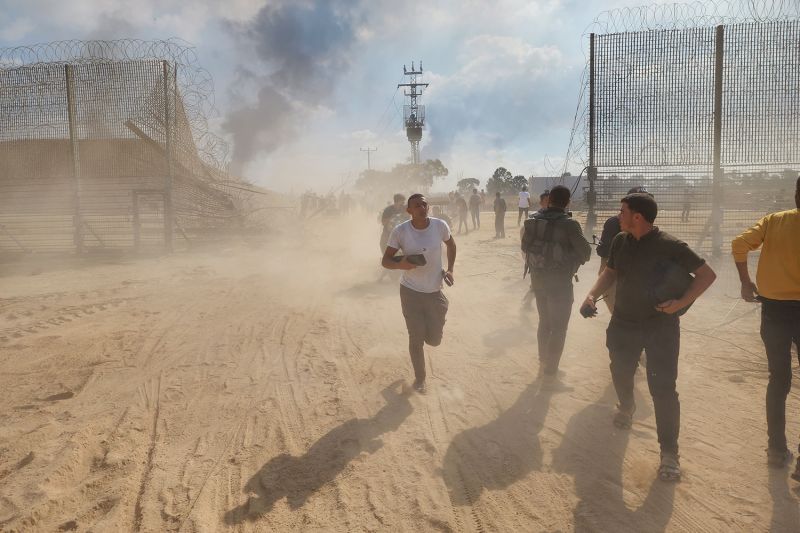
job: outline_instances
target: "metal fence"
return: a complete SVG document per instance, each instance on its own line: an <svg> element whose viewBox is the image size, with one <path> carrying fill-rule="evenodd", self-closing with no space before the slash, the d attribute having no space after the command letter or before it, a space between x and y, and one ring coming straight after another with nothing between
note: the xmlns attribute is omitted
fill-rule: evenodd
<svg viewBox="0 0 800 533"><path fill-rule="evenodd" d="M766 213L794 207L794 188L800 166L800 19L786 15L781 20L723 24L706 27L681 27L591 34L585 115L588 134L586 171L587 233L596 232L599 224L618 210L620 198L633 186L643 185L653 192L659 204L658 224L706 254L720 255L728 249L731 238Z"/></svg>
<svg viewBox="0 0 800 533"><path fill-rule="evenodd" d="M0 52L0 252L69 251L83 252L100 249L169 250L175 245L198 238L204 231L233 223L237 218L237 197L223 168L204 158L195 145L197 117L187 113L179 69L186 66L177 61L153 57L152 47L139 50L140 57L130 57L130 43L85 43L79 54L72 48L78 45L70 41L67 52L51 47L46 50L74 56L20 64L18 55Z"/></svg>

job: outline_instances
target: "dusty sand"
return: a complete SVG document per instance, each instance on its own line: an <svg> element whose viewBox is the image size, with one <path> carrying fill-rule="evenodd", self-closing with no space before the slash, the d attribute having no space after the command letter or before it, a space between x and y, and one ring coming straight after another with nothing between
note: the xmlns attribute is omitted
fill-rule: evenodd
<svg viewBox="0 0 800 533"><path fill-rule="evenodd" d="M758 331L759 313L743 302L736 304L736 284L728 267L718 285L684 317L679 385L683 413L681 438L684 482L669 485L655 478L658 455L653 413L643 374L637 375L638 409L632 431L617 431L611 424L614 402L603 339L608 312L588 321L573 313L558 388L540 388L535 345L536 313L526 298L511 213L507 240L496 241L486 213L482 231L456 237L459 249L455 287L445 289L451 303L443 345L429 349L429 392L424 396L407 393L411 372L396 280L378 281L377 230L373 216L327 219L306 228L285 229L280 236L168 257L45 268L16 265L0 278L0 530L6 531L572 531L799 531L798 490L786 471L766 468L763 404L767 371ZM799 397L792 392L788 406L790 443L800 433ZM598 266L596 260L582 269L576 299L584 296Z"/></svg>

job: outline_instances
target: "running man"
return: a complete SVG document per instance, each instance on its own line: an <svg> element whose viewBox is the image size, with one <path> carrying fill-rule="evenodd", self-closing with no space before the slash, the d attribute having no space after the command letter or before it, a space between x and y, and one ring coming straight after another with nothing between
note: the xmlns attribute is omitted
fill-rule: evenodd
<svg viewBox="0 0 800 533"><path fill-rule="evenodd" d="M456 245L448 225L440 219L428 217L428 200L421 194L414 194L409 197L407 211L412 218L392 229L382 261L383 268L403 271L400 282L400 292L401 306L409 334L409 351L415 375L414 390L424 394L426 375L424 345L437 346L441 343L449 303L442 291L443 279L449 286L454 283L453 271L456 255ZM447 246L447 270L442 269L442 242ZM424 256L424 264L418 261L410 262L409 256L417 254ZM392 259L399 249L406 255L398 263Z"/></svg>

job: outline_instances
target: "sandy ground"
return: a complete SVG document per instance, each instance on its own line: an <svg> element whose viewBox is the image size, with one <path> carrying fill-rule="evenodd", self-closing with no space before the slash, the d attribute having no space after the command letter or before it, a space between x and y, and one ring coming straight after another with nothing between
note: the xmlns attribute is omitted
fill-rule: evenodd
<svg viewBox="0 0 800 533"><path fill-rule="evenodd" d="M482 230L456 237L459 248L455 286L446 290L451 303L443 344L429 354L429 392L423 396L407 393L411 372L396 280L378 281L377 228L371 215L286 229L280 236L160 258L43 268L16 264L0 280L0 531L576 531L800 531L798 489L786 471L766 468L763 404L767 368L758 332L758 309L738 300L732 269L725 268L717 286L684 317L679 386L682 403L682 483L669 485L656 479L658 452L652 408L643 374L637 375L638 409L632 431L617 431L610 422L615 402L603 339L609 313L587 321L574 312L557 387L540 387L535 344L536 312L526 293L513 226L504 241L495 241L488 219ZM788 405L790 443L800 432L800 402L793 392ZM576 295L584 295L597 269L596 260L582 269Z"/></svg>

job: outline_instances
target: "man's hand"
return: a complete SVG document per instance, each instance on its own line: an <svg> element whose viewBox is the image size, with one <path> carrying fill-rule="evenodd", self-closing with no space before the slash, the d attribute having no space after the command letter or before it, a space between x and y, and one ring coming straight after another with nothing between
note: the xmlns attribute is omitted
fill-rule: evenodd
<svg viewBox="0 0 800 533"><path fill-rule="evenodd" d="M741 289L741 295L742 299L748 302L752 302L756 301L756 296L758 295L758 291L756 285L751 281L742 282Z"/></svg>
<svg viewBox="0 0 800 533"><path fill-rule="evenodd" d="M680 300L671 299L656 305L655 309L662 313L669 314L674 314L688 305Z"/></svg>
<svg viewBox="0 0 800 533"><path fill-rule="evenodd" d="M443 271L443 278L445 282L448 286L452 286L454 283L454 279L452 271Z"/></svg>
<svg viewBox="0 0 800 533"><path fill-rule="evenodd" d="M597 315L597 311L596 304L594 296L590 294L585 299L581 305L580 310L581 315L585 318L593 317Z"/></svg>

